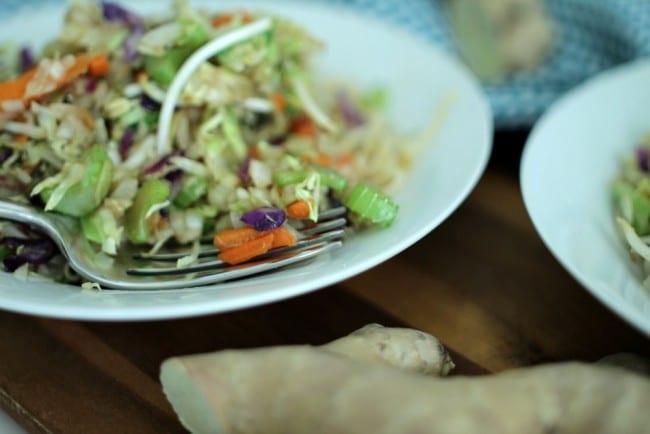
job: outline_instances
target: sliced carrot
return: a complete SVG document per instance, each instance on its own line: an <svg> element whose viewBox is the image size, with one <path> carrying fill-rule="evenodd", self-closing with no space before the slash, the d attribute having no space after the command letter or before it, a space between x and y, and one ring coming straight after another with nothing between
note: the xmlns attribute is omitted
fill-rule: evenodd
<svg viewBox="0 0 650 434"><path fill-rule="evenodd" d="M213 27L217 27L225 25L231 23L238 14L218 14L212 19L211 24ZM250 14L246 12L241 12L241 19L242 23L248 23L252 22L253 18Z"/></svg>
<svg viewBox="0 0 650 434"><path fill-rule="evenodd" d="M83 123L88 129L92 129L94 125L94 120L91 114L88 110L83 110L79 113L81 113L80 118Z"/></svg>
<svg viewBox="0 0 650 434"><path fill-rule="evenodd" d="M90 75L97 77L101 77L105 76L109 73L110 69L110 63L106 55L98 55L91 59L88 68Z"/></svg>
<svg viewBox="0 0 650 434"><path fill-rule="evenodd" d="M3 111L2 104L5 101L22 100L25 91L28 84L36 73L36 68L34 68L12 80L0 82L0 112Z"/></svg>
<svg viewBox="0 0 650 434"><path fill-rule="evenodd" d="M314 160L314 162L320 165L327 166L331 166L332 162L332 161L331 157L326 154L322 153L319 153Z"/></svg>
<svg viewBox="0 0 650 434"><path fill-rule="evenodd" d="M137 82L145 81L148 79L148 75L146 71L144 70L140 70L135 74L135 78Z"/></svg>
<svg viewBox="0 0 650 434"><path fill-rule="evenodd" d="M285 111L287 104L286 98L282 93L278 92L274 92L270 94L270 99L273 105L277 110L281 112Z"/></svg>
<svg viewBox="0 0 650 434"><path fill-rule="evenodd" d="M260 157L260 153L258 148L256 147L250 147L248 151L248 154L250 158L255 159L259 159Z"/></svg>
<svg viewBox="0 0 650 434"><path fill-rule="evenodd" d="M24 134L19 134L14 137L14 138L16 142L21 143L26 143L28 140L28 136Z"/></svg>
<svg viewBox="0 0 650 434"><path fill-rule="evenodd" d="M303 115L298 117L293 120L290 127L290 131L296 134L308 137L316 137L318 130L316 124L308 117Z"/></svg>
<svg viewBox="0 0 650 434"><path fill-rule="evenodd" d="M3 111L2 104L5 101L17 100L22 101L24 108L32 101L38 100L48 95L53 91L64 86L88 71L89 65L91 60L91 56L86 54L81 54L75 58L74 62L64 73L63 77L55 83L55 89L38 95L33 95L27 98L25 94L29 84L37 72L38 67L33 68L14 79L0 83L0 111Z"/></svg>
<svg viewBox="0 0 650 434"><path fill-rule="evenodd" d="M281 226L277 228L270 231L274 236L273 242L271 248L275 248L292 246L297 243L296 236L287 229Z"/></svg>
<svg viewBox="0 0 650 434"><path fill-rule="evenodd" d="M295 201L288 205L286 211L288 216L292 218L297 219L304 220L309 218L310 214L310 206L306 200L299 199Z"/></svg>
<svg viewBox="0 0 650 434"><path fill-rule="evenodd" d="M61 87L87 72L92 59L91 55L85 54L81 54L76 57L74 63L66 70L63 78L57 82L57 87Z"/></svg>
<svg viewBox="0 0 650 434"><path fill-rule="evenodd" d="M260 232L249 226L243 226L245 227L223 230L216 234L213 240L213 244L220 250L225 250L245 243L252 240L260 237L263 233Z"/></svg>
<svg viewBox="0 0 650 434"><path fill-rule="evenodd" d="M274 233L268 233L265 235L248 241L235 247L228 248L220 252L219 259L229 264L234 265L245 262L268 251L273 244L274 237Z"/></svg>
<svg viewBox="0 0 650 434"><path fill-rule="evenodd" d="M354 154L351 152L345 152L336 157L335 162L335 166L339 167L348 165L353 163L355 158Z"/></svg>

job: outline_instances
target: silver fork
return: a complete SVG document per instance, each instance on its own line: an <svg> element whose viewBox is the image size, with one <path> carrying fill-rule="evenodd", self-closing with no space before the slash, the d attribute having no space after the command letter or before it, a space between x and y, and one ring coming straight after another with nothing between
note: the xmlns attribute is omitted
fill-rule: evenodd
<svg viewBox="0 0 650 434"><path fill-rule="evenodd" d="M167 251L149 255L128 244L121 246L118 254L109 261L99 259L94 247L81 235L80 225L76 219L54 213L47 213L33 207L0 200L0 218L33 226L41 230L55 242L71 267L86 281L98 283L102 288L128 290L152 290L186 288L224 282L274 270L311 259L340 247L345 234L345 207L335 208L321 213L317 224L300 230L301 237L295 246L276 249L242 264L230 266L217 259L218 250L211 248L200 251L197 261L189 266L178 267L174 264L180 258L190 254L188 250Z"/></svg>

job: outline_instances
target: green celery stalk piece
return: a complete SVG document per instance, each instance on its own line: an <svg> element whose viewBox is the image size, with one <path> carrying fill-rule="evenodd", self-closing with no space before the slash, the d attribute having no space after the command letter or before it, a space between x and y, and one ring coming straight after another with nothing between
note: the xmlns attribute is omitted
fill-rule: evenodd
<svg viewBox="0 0 650 434"><path fill-rule="evenodd" d="M82 217L94 211L103 201L109 192L114 172L114 165L107 152L104 148L98 145L94 145L87 152L84 157L87 168L83 178L68 189L63 197L53 209L54 211L75 217ZM40 195L46 202L51 193L52 189L45 189Z"/></svg>
<svg viewBox="0 0 650 434"><path fill-rule="evenodd" d="M140 187L130 208L125 212L125 234L130 241L136 244L148 243L151 233L147 220L146 215L153 205L159 204L167 200L170 194L170 187L168 182L158 179L147 179Z"/></svg>
<svg viewBox="0 0 650 434"><path fill-rule="evenodd" d="M351 211L366 220L372 223L384 226L389 226L395 219L399 210L399 206L383 193L374 187L363 183L358 183L352 189L346 197L343 204Z"/></svg>
<svg viewBox="0 0 650 434"><path fill-rule="evenodd" d="M188 178L187 178L183 184L182 188L174 199L173 203L180 208L186 208L190 206L207 193L209 184L208 180L201 177L193 176Z"/></svg>

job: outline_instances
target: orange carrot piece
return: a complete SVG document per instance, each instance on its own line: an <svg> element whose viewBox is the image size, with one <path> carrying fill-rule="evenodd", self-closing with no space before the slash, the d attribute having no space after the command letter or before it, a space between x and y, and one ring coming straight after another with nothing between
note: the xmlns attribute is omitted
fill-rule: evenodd
<svg viewBox="0 0 650 434"><path fill-rule="evenodd" d="M212 19L211 24L213 27L217 27L231 23L237 14L218 14ZM241 12L242 18L242 23L248 23L252 22L253 18L250 14L246 12Z"/></svg>
<svg viewBox="0 0 650 434"><path fill-rule="evenodd" d="M297 242L296 237L287 229L281 226L278 228L268 231L274 235L273 243L272 243L271 249L282 247L294 246Z"/></svg>
<svg viewBox="0 0 650 434"><path fill-rule="evenodd" d="M240 228L228 229L221 231L215 235L213 242L214 246L221 250L225 250L245 243L259 237L264 234L249 226L245 226Z"/></svg>
<svg viewBox="0 0 650 434"><path fill-rule="evenodd" d="M2 103L5 101L18 100L23 102L23 106L27 106L30 102L47 96L50 92L39 95L35 95L28 98L25 97L26 90L29 83L37 72L38 67L35 67L14 79L0 83L0 111L2 111ZM86 73L88 70L91 59L91 55L83 54L76 57L74 62L65 72L62 78L56 82L56 89L60 88L69 83L79 76Z"/></svg>
<svg viewBox="0 0 650 434"><path fill-rule="evenodd" d="M91 75L95 77L101 77L105 76L109 73L110 69L110 63L106 55L98 55L91 59L88 66L88 70Z"/></svg>
<svg viewBox="0 0 650 434"><path fill-rule="evenodd" d="M305 200L300 199L295 201L288 205L286 211L288 216L292 218L297 219L304 220L309 218L310 212L310 208L308 202Z"/></svg>
<svg viewBox="0 0 650 434"><path fill-rule="evenodd" d="M23 134L19 134L14 137L14 139L19 143L25 143L27 142L29 138L27 135Z"/></svg>
<svg viewBox="0 0 650 434"><path fill-rule="evenodd" d="M248 241L235 247L232 247L222 251L218 257L226 263L233 265L240 264L269 251L269 250L273 244L274 237L274 233L266 233L265 235Z"/></svg>
<svg viewBox="0 0 650 434"><path fill-rule="evenodd" d="M346 152L341 154L336 158L335 162L335 166L338 167L345 166L353 163L355 158L354 154L351 152Z"/></svg>
<svg viewBox="0 0 650 434"><path fill-rule="evenodd" d="M278 111L282 112L286 109L287 105L286 97L281 93L279 92L274 92L270 94L270 99L273 105Z"/></svg>
<svg viewBox="0 0 650 434"><path fill-rule="evenodd" d="M321 153L319 153L314 160L314 162L320 165L325 166L331 166L332 162L332 161L331 157L325 154Z"/></svg>
<svg viewBox="0 0 650 434"><path fill-rule="evenodd" d="M259 159L260 157L260 153L258 148L256 147L250 147L248 151L248 156L253 159Z"/></svg>
<svg viewBox="0 0 650 434"><path fill-rule="evenodd" d="M92 59L91 55L85 54L81 54L76 57L74 63L66 70L64 75L62 79L57 83L57 87L61 87L87 72Z"/></svg>
<svg viewBox="0 0 650 434"><path fill-rule="evenodd" d="M36 72L36 68L32 68L32 69L12 80L0 82L0 113L2 110L2 102L4 101L21 100L25 92L27 86Z"/></svg>
<svg viewBox="0 0 650 434"><path fill-rule="evenodd" d="M92 129L94 125L94 120L90 112L86 110L84 110L79 113L81 113L80 118L82 122L88 129Z"/></svg>
<svg viewBox="0 0 650 434"><path fill-rule="evenodd" d="M316 124L308 117L303 115L296 118L292 122L290 127L290 131L296 134L308 137L316 137L318 130Z"/></svg>

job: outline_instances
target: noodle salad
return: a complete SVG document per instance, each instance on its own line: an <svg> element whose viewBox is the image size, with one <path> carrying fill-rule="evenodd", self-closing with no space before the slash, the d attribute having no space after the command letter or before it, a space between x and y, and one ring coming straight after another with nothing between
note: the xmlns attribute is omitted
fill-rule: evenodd
<svg viewBox="0 0 650 434"><path fill-rule="evenodd" d="M213 12L196 9L178 0L167 15L142 16L114 2L74 2L68 7L60 33L36 54L28 47L8 42L0 46L0 195L3 199L31 205L78 220L83 237L93 245L97 255L114 256L125 243L138 244L154 252L169 242L197 247L200 240L238 232L249 234L236 242L247 254L234 262L242 262L260 253L246 248L249 240L281 228L283 242L294 243L299 225L318 221L319 213L336 206L346 206L352 231L371 225L388 226L395 220L399 208L388 196L399 184L412 162L407 141L392 131L382 112L386 98L383 89L358 90L344 83L318 81L311 59L326 46L298 24L280 17L271 17L272 25L265 33L242 40L202 63L183 88L175 105L165 147L157 139L161 106L176 75L190 56L206 44L266 16L252 11ZM0 221L0 256L7 271L26 270L67 282L74 277L50 240L26 227Z"/></svg>

